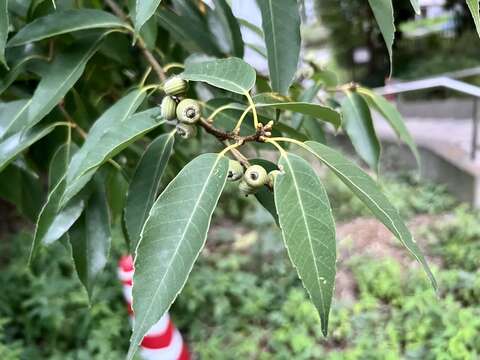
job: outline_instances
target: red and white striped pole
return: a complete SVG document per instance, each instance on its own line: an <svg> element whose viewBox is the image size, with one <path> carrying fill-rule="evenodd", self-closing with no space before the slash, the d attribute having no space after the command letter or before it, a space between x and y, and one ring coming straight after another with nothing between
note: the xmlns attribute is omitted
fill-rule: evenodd
<svg viewBox="0 0 480 360"><path fill-rule="evenodd" d="M180 333L171 320L167 312L146 334L140 346L140 356L145 360L190 360L188 349ZM128 255L122 257L119 262L118 271L118 275L122 283L124 296L132 322L134 321L134 316L132 306L132 282L134 270L132 256Z"/></svg>

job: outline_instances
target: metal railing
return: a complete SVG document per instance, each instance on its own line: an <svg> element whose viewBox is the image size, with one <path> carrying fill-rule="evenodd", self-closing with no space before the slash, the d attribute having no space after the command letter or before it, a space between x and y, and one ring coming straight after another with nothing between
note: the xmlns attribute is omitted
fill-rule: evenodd
<svg viewBox="0 0 480 360"><path fill-rule="evenodd" d="M393 83L389 84L384 87L375 89L376 92L382 95L393 95L410 92L439 88L446 88L466 95L472 98L473 102L472 126L471 145L471 151L470 156L472 160L475 160L478 147L478 137L479 119L478 112L479 108L478 104L480 97L480 87L476 86L454 79L454 78L459 78L480 75L480 67L468 69L445 74L441 76L413 81Z"/></svg>

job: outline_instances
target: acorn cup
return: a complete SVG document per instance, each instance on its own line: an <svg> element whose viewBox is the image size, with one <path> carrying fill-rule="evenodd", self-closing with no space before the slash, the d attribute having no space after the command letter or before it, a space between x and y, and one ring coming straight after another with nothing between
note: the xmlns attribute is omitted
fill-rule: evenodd
<svg viewBox="0 0 480 360"><path fill-rule="evenodd" d="M235 160L230 160L229 163L229 167L228 171L227 180L232 182L240 180L244 174L244 169L240 162L239 162Z"/></svg>
<svg viewBox="0 0 480 360"><path fill-rule="evenodd" d="M173 96L177 96L183 94L187 91L188 87L188 83L184 80L178 76L175 76L165 81L164 86L164 92L168 95Z"/></svg>
<svg viewBox="0 0 480 360"><path fill-rule="evenodd" d="M160 107L161 109L161 117L166 120L174 120L176 117L176 111L177 105L176 101L169 96L165 96L162 100Z"/></svg>
<svg viewBox="0 0 480 360"><path fill-rule="evenodd" d="M266 171L262 166L258 165L253 165L249 167L248 167L246 171L245 170L244 179L245 183L252 188L258 189L268 183L268 175Z"/></svg>
<svg viewBox="0 0 480 360"><path fill-rule="evenodd" d="M195 100L191 99L184 99L177 105L176 112L177 118L180 122L188 124L194 124L199 120L201 115L201 111L199 103Z"/></svg>

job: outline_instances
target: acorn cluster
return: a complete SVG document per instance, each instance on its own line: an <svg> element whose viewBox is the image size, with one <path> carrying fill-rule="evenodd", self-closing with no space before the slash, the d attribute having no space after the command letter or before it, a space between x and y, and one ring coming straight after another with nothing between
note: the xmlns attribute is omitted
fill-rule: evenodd
<svg viewBox="0 0 480 360"><path fill-rule="evenodd" d="M161 115L165 120L172 121L177 120L176 127L177 132L182 138L187 139L196 135L197 130L195 124L200 119L201 113L200 105L196 100L183 97L189 87L187 81L177 76L175 76L167 80L164 85L164 91L166 95L161 102Z"/></svg>
<svg viewBox="0 0 480 360"><path fill-rule="evenodd" d="M227 178L228 181L240 181L239 186L239 190L241 194L247 196L256 193L261 188L266 185L273 187L275 177L281 172L278 170L274 170L268 173L261 165L251 165L245 170L241 163L235 160L229 160L229 168Z"/></svg>

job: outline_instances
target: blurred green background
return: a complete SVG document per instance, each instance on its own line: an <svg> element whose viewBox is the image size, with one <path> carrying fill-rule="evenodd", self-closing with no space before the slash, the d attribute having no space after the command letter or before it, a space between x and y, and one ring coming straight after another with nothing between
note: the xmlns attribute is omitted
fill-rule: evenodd
<svg viewBox="0 0 480 360"><path fill-rule="evenodd" d="M406 218L434 267L440 286L437 297L416 263L378 223L368 217L368 212L335 177L326 174L325 179L337 219L339 242L339 259L336 291L328 339L323 339L317 314L282 250L281 239L268 214L251 199L237 201L232 185L222 197L208 243L184 290L172 309L172 316L195 354L202 359L476 359L480 353L480 279L478 272L480 257L480 225L478 213L458 203L441 187L415 181L413 176L386 177L383 181L385 191ZM103 275L90 308L63 246L59 244L43 255L37 265L35 277L24 268L30 242L29 232L25 231L2 242L0 282L4 285L0 297L0 359L121 359L128 346L129 324L114 263ZM118 258L123 250L123 240L119 235L114 239L113 258ZM242 214L249 214L241 223Z"/></svg>
<svg viewBox="0 0 480 360"><path fill-rule="evenodd" d="M416 181L416 174L394 174L382 173L380 180L385 191L406 219L434 268L440 287L436 295L421 269L380 224L370 218L368 210L334 176L324 175L338 227L338 269L336 294L331 313L330 336L326 339L322 337L318 317L283 250L280 234L269 215L251 199L238 200L233 185L223 195L207 245L171 313L195 356L204 359L480 359L480 214L457 202L442 186ZM91 307L71 265L68 253L60 243L42 253L32 274L25 266L31 241L32 226L23 222L10 204L0 201L0 285L0 360L27 359L122 359L128 347L130 327L114 262L125 252L121 231L117 228L109 266L100 279ZM400 79L413 79L480 65L480 50L477 37L462 1L447 0L444 6L445 12L436 17L415 18L407 1L394 1L399 34L395 43L393 77ZM316 0L310 8L318 16L303 29L307 56L318 60L318 51L327 49L329 55L325 65L340 72L342 81L355 80L371 86L382 86L389 66L381 38L365 0ZM366 47L372 56L360 64L354 61L355 51Z"/></svg>

